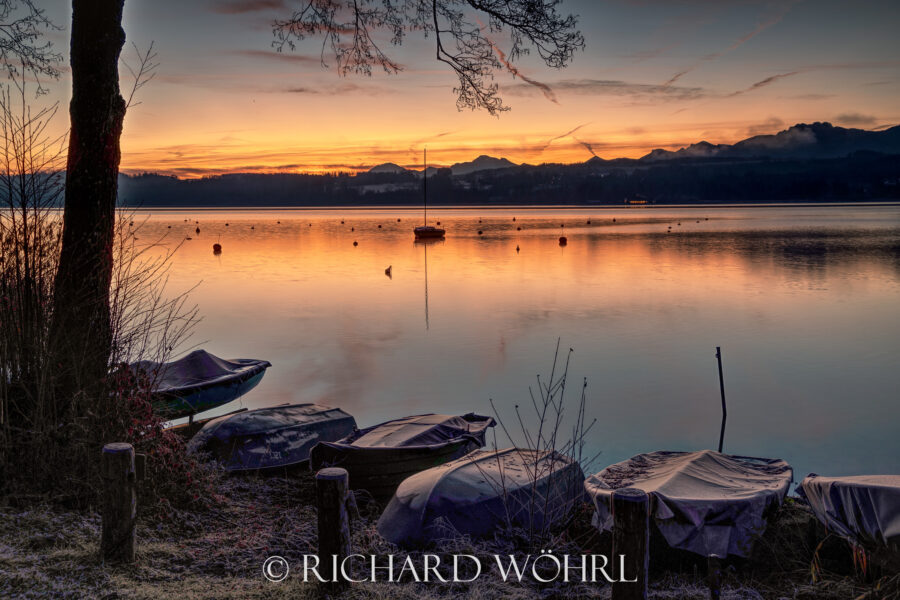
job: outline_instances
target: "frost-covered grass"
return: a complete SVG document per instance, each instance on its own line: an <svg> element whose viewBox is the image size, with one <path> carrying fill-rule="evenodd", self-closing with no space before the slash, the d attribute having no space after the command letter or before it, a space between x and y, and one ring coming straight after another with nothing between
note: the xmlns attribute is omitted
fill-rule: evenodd
<svg viewBox="0 0 900 600"><path fill-rule="evenodd" d="M44 506L0 507L0 598L193 599L317 599L318 589L294 576L279 584L264 580L261 569L265 557L275 554L285 557L291 565L301 564L303 555L316 553L316 518L314 506L314 480L308 472L287 478L228 478L221 483L225 503L204 513L175 512L163 521L142 520L139 525L137 563L129 566L102 565L97 557L101 522L96 511L72 511ZM873 589L851 576L824 572L822 581L811 584L805 537L806 521L797 507L788 507L771 525L767 534L758 544L758 556L724 572L723 598L734 600L765 598L840 599L855 598ZM450 584L384 583L354 584L341 598L373 600L527 599L550 598L608 598L611 589L606 585L557 583L544 586L502 581L492 568L473 583ZM651 571L651 599L704 599L709 597L702 576L681 558ZM353 550L365 555L401 554L374 531L379 507L360 501L363 518L353 525ZM444 544L434 552L488 555L515 552L514 538L501 537L477 543L463 539ZM561 537L563 546L555 551L577 554L602 551L602 537L587 535L586 515L582 515L571 531Z"/></svg>

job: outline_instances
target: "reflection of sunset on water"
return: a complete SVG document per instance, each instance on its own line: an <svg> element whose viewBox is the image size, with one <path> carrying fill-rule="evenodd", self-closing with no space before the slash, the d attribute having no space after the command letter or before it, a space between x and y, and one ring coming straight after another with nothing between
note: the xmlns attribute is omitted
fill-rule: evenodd
<svg viewBox="0 0 900 600"><path fill-rule="evenodd" d="M190 234L174 256L170 285L179 291L201 282L192 295L203 317L194 341L218 355L262 357L274 363L262 384L244 401L250 406L305 400L343 407L365 424L407 412L486 411L488 397L506 407L525 400L536 373L547 371L557 336L574 349L572 376L588 378L591 406L603 422L596 442L610 462L649 445L678 448L705 447L717 429L714 346L723 346L730 403L728 441L734 451L792 455L801 470L828 461L834 470L852 470L866 452L849 455L836 449L850 442L885 447L898 444L874 408L890 403L899 384L895 372L900 276L896 253L898 208L696 208L658 209L469 210L434 208L429 217L448 229L446 241L428 244L428 329L425 320L425 246L413 242L412 228L422 222L416 210L176 211L136 214L142 242L168 234L170 246ZM569 239L566 247L557 244L561 228ZM222 244L222 254L213 254L213 243Z"/></svg>

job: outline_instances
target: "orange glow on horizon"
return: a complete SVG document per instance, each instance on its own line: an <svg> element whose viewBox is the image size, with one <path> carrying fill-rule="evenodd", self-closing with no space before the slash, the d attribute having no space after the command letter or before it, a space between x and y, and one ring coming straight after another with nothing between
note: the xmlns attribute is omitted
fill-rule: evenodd
<svg viewBox="0 0 900 600"><path fill-rule="evenodd" d="M470 161L481 155L505 158L517 164L580 164L596 156L608 160L619 158L639 158L658 148L673 150L700 141L708 131L697 130L690 138L690 133L651 137L622 134L605 135L601 151L594 151L588 146L602 146L594 142L554 141L551 135L528 134L520 140L510 139L478 140L474 139L436 140L426 144L411 137L355 145L347 144L329 146L324 139L321 145L315 145L315 140L308 140L309 144L301 147L288 145L282 140L274 139L267 143L261 140L246 144L211 144L201 142L135 150L125 139L120 169L125 174L155 173L187 179L235 173L297 173L316 174L339 173L360 173L380 164L393 163L410 170L422 170L422 148L427 146L429 159L428 166L439 168ZM745 137L739 131L726 138L716 138L715 143L733 143Z"/></svg>

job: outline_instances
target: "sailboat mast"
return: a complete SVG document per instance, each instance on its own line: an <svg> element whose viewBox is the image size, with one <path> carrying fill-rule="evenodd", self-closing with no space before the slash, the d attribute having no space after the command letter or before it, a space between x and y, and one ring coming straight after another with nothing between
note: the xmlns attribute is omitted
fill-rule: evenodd
<svg viewBox="0 0 900 600"><path fill-rule="evenodd" d="M428 282L427 259L427 252L428 244L423 244L424 248L425 280L425 318L426 330L430 329L429 328L429 318L428 295Z"/></svg>
<svg viewBox="0 0 900 600"><path fill-rule="evenodd" d="M423 161L424 165L423 170L423 211L424 221L423 225L427 227L427 149L423 147Z"/></svg>

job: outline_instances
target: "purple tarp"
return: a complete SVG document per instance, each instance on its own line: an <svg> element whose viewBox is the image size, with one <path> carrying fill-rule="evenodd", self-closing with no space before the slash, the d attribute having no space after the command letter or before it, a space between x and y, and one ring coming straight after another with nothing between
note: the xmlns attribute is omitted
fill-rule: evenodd
<svg viewBox="0 0 900 600"><path fill-rule="evenodd" d="M585 481L585 487L595 506L595 525L602 530L611 530L613 523L610 504L612 493L618 488L633 487L647 492L651 498L651 517L670 546L705 556L749 556L754 538L765 530L767 510L783 501L792 480L792 469L784 460L733 456L706 450L695 452L672 452L662 451L639 455L608 467Z"/></svg>

